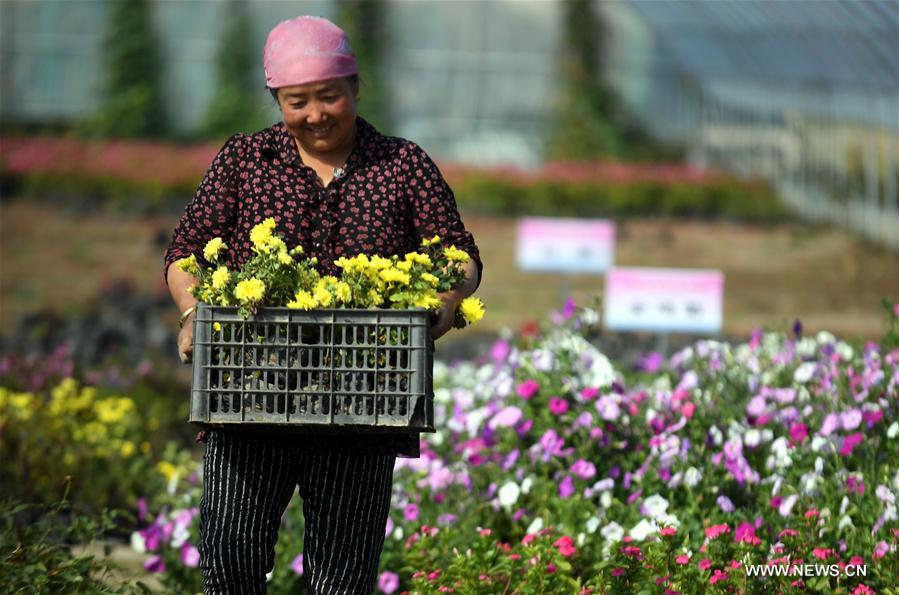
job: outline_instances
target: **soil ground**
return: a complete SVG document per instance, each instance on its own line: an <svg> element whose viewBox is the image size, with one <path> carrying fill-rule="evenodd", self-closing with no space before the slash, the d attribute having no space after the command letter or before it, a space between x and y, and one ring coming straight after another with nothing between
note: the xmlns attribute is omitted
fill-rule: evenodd
<svg viewBox="0 0 899 595"><path fill-rule="evenodd" d="M623 266L647 266L721 269L725 274L724 333L730 336L744 336L756 325L785 329L798 317L810 333L825 328L845 338L878 339L884 318L879 302L884 297L899 299L899 255L868 245L844 232L829 227L791 224L769 226L688 220L636 219L617 222L616 264ZM161 256L178 216L135 217L104 213L74 214L45 203L20 199L3 203L0 212L0 325L8 330L25 314L41 307L73 312L116 280L127 279L142 291L166 291L161 274ZM523 273L515 267L515 219L464 217L480 246L486 268L479 294L489 311L481 326L482 333L543 319L549 309L558 308L569 293L580 303L589 304L602 297L602 277ZM453 339L461 339L465 333L456 333Z"/></svg>

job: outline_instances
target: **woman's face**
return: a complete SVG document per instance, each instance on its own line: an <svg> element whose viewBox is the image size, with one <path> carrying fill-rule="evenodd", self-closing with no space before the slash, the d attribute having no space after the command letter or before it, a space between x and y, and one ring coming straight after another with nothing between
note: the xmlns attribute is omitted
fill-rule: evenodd
<svg viewBox="0 0 899 595"><path fill-rule="evenodd" d="M286 127L297 140L305 151L314 154L326 155L350 149L354 140L357 95L358 87L345 78L280 88L276 94Z"/></svg>

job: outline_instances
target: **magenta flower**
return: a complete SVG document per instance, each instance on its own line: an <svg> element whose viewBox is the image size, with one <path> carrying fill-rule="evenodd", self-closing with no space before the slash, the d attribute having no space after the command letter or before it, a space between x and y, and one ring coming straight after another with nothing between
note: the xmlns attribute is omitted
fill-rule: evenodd
<svg viewBox="0 0 899 595"><path fill-rule="evenodd" d="M595 465L591 462L581 459L580 459L573 463L570 469L572 473L583 479L590 479L596 475Z"/></svg>
<svg viewBox="0 0 899 595"><path fill-rule="evenodd" d="M840 419L838 415L834 413L829 413L822 422L822 426L818 433L823 436L827 436L840 428Z"/></svg>
<svg viewBox="0 0 899 595"><path fill-rule="evenodd" d="M622 575L626 573L626 569L622 567L615 567L611 572L612 577L617 577Z"/></svg>
<svg viewBox="0 0 899 595"><path fill-rule="evenodd" d="M189 543L184 543L180 550L180 557L181 561L186 567L193 568L198 567L200 560L200 555L198 549L193 545Z"/></svg>
<svg viewBox="0 0 899 595"><path fill-rule="evenodd" d="M539 390L539 384L536 380L530 379L519 384L517 388L517 394L523 399L527 400L533 397Z"/></svg>
<svg viewBox="0 0 899 595"><path fill-rule="evenodd" d="M492 361L496 364L500 364L506 360L511 352L511 348L508 342L502 339L498 339L493 345L490 353Z"/></svg>
<svg viewBox="0 0 899 595"><path fill-rule="evenodd" d="M290 564L291 569L298 575L303 575L304 571L303 564L304 557L302 553L299 553Z"/></svg>
<svg viewBox="0 0 899 595"><path fill-rule="evenodd" d="M845 457L851 455L853 449L865 440L863 434L859 433L852 433L844 439L843 444L839 452L840 455Z"/></svg>
<svg viewBox="0 0 899 595"><path fill-rule="evenodd" d="M591 387L586 387L580 391L581 396L584 400L588 401L594 399L598 395L599 391L597 388Z"/></svg>
<svg viewBox="0 0 899 595"><path fill-rule="evenodd" d="M575 490L572 476L566 476L560 484L558 490L559 494L561 498L566 499L570 497L574 494Z"/></svg>
<svg viewBox="0 0 899 595"><path fill-rule="evenodd" d="M821 560L826 560L831 557L835 555L833 549L827 548L814 548L812 554L817 558Z"/></svg>
<svg viewBox="0 0 899 595"><path fill-rule="evenodd" d="M379 577L378 582L378 587L383 593L390 594L396 591L399 586L399 576L395 573L388 571L383 571Z"/></svg>
<svg viewBox="0 0 899 595"><path fill-rule="evenodd" d="M713 576L709 579L710 584L714 584L720 581L724 581L728 580L728 574L720 569L716 569L713 574Z"/></svg>
<svg viewBox="0 0 899 595"><path fill-rule="evenodd" d="M145 561L144 566L145 570L151 573L164 573L166 570L166 566L164 560L161 555L153 555Z"/></svg>
<svg viewBox="0 0 899 595"><path fill-rule="evenodd" d="M705 558L698 563L698 567L702 570L708 570L711 566L711 560L707 558Z"/></svg>
<svg viewBox="0 0 899 595"><path fill-rule="evenodd" d="M799 422L792 425L790 429L790 441L792 445L801 444L803 440L807 439L808 433L808 429L806 424Z"/></svg>
<svg viewBox="0 0 899 595"><path fill-rule="evenodd" d="M885 541L881 541L876 545L872 555L873 559L877 560L884 557L890 550L889 544Z"/></svg>
<svg viewBox="0 0 899 595"><path fill-rule="evenodd" d="M405 506L404 511L404 518L408 521L413 522L418 520L419 514L419 509L416 503L410 503Z"/></svg>
<svg viewBox="0 0 899 595"><path fill-rule="evenodd" d="M843 430L850 431L858 428L861 423L863 418L862 413L859 409L854 408L840 414L840 421Z"/></svg>
<svg viewBox="0 0 899 595"><path fill-rule="evenodd" d="M744 522L739 525L735 531L735 542L740 543L745 543L751 545L757 545L760 543L760 539L756 535L754 526L750 523Z"/></svg>
<svg viewBox="0 0 899 595"><path fill-rule="evenodd" d="M549 401L549 409L553 415L561 415L567 412L569 408L568 402L563 399L556 397L552 397Z"/></svg>
<svg viewBox="0 0 899 595"><path fill-rule="evenodd" d="M690 559L689 555L684 554L680 554L682 555L678 555L675 559L677 563L681 565L685 565L689 563Z"/></svg>

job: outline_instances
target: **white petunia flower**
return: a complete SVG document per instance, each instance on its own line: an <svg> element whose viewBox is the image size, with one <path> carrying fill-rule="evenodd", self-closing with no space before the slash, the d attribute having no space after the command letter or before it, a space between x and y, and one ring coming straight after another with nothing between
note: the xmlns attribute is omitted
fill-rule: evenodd
<svg viewBox="0 0 899 595"><path fill-rule="evenodd" d="M624 537L624 529L617 523L613 521L601 529L600 533L606 542L618 542Z"/></svg>
<svg viewBox="0 0 899 595"><path fill-rule="evenodd" d="M598 528L600 523L600 519L596 516L592 516L585 522L585 526L587 533L592 534L596 532Z"/></svg>
<svg viewBox="0 0 899 595"><path fill-rule="evenodd" d="M535 534L542 530L544 526L544 522L542 517L536 517L530 524L527 528L526 531L527 534Z"/></svg>
<svg viewBox="0 0 899 595"><path fill-rule="evenodd" d="M688 487L694 487L701 481L702 477L702 473L696 468L691 466L691 467L687 469L684 475L684 484Z"/></svg>
<svg viewBox="0 0 899 595"><path fill-rule="evenodd" d="M899 422L894 421L888 428L887 433L887 437L891 439L896 438L899 433Z"/></svg>
<svg viewBox="0 0 899 595"><path fill-rule="evenodd" d="M513 481L507 481L498 489L498 498L500 505L509 510L518 500L521 493L521 489L517 483Z"/></svg>
<svg viewBox="0 0 899 595"><path fill-rule="evenodd" d="M630 531L628 536L638 541L644 541L648 536L657 532L657 528L655 524L647 519L643 518Z"/></svg>
<svg viewBox="0 0 899 595"><path fill-rule="evenodd" d="M140 532L136 531L131 534L130 542L132 549L136 552L141 554L146 553L146 542L144 538Z"/></svg>
<svg viewBox="0 0 899 595"><path fill-rule="evenodd" d="M805 362L796 368L793 378L795 382L802 384L807 383L814 375L818 365L814 362Z"/></svg>

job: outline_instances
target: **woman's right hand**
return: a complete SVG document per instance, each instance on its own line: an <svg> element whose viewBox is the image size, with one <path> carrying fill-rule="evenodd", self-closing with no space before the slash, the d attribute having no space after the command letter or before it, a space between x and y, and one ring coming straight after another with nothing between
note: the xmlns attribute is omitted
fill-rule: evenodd
<svg viewBox="0 0 899 595"><path fill-rule="evenodd" d="M177 340L178 350L178 354L181 362L186 364L192 362L193 342L193 336L195 312L191 312L185 320L179 332Z"/></svg>

